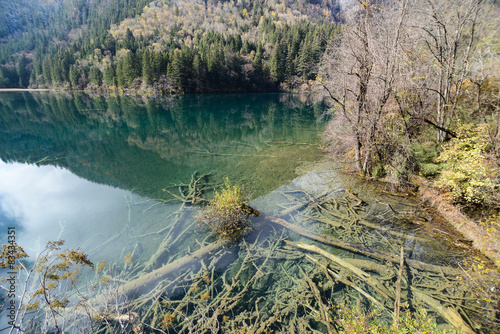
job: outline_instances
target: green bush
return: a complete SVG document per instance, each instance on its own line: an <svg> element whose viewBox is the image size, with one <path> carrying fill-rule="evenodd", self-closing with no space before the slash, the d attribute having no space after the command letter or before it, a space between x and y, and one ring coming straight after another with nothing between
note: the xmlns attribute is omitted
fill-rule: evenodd
<svg viewBox="0 0 500 334"><path fill-rule="evenodd" d="M431 176L435 176L441 171L443 167L443 163L436 163L435 160L439 153L439 147L431 142L425 142L412 145L412 151L414 152L414 156L419 167L421 174L427 177Z"/></svg>
<svg viewBox="0 0 500 334"><path fill-rule="evenodd" d="M252 230L251 223L249 217L251 214L256 216L260 213L248 206L248 199L245 195L243 186L232 185L228 179L224 178L224 187L218 192L216 192L215 197L196 217L201 226L207 227L217 235L219 239L231 244L237 242L249 232Z"/></svg>

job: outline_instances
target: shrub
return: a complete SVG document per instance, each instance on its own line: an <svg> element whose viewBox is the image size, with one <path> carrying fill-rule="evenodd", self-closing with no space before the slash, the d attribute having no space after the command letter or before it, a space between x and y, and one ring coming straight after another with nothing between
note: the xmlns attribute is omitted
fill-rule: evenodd
<svg viewBox="0 0 500 334"><path fill-rule="evenodd" d="M489 168L487 157L489 144L488 137L488 125L461 125L458 130L458 136L445 145L443 151L436 160L444 163L444 169L441 173L440 178L436 183L437 187L450 190L453 198L456 202L463 201L470 203L484 203L488 194L494 192L500 185L494 182L494 172L495 168Z"/></svg>
<svg viewBox="0 0 500 334"><path fill-rule="evenodd" d="M249 217L251 215L259 216L259 212L248 206L248 200L244 193L244 189L242 186L232 185L228 179L224 177L224 187L218 192L216 192L215 197L196 217L201 226L207 227L215 233L218 238L228 243L236 243L252 229Z"/></svg>
<svg viewBox="0 0 500 334"><path fill-rule="evenodd" d="M365 312L355 305L344 301L335 308L330 309L332 318L336 318L335 321L340 328L339 333L344 334L374 333L385 334L401 334L405 333L434 334L446 334L457 333L453 330L438 329L435 319L430 318L424 307L418 306L414 313L407 309L402 311L401 316L390 325L384 323L384 311L376 308L373 308Z"/></svg>

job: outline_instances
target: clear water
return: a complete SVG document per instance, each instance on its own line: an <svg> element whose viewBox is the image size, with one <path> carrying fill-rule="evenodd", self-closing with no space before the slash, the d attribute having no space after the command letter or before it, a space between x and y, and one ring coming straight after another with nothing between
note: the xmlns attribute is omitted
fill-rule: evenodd
<svg viewBox="0 0 500 334"><path fill-rule="evenodd" d="M333 198L348 198L347 188L364 201L355 214L392 231L408 234L406 239L382 230L373 230L336 220L329 227L315 218L324 209L295 210L282 217L302 228L337 237L368 249L398 254L401 246L405 247L405 258L453 268L471 249L456 245L456 237L446 241L441 234L431 231L437 222L414 201L384 195L374 186L339 175L330 164L315 165L322 158L320 143L325 106L313 103L305 96L283 94L195 95L155 98L121 96L93 97L82 94L26 93L0 93L0 240L5 244L8 226L16 226L18 243L32 256L40 252L49 240L65 240L68 248L81 247L95 264L105 259L114 263L123 280L135 280L214 241L213 236L198 227L194 217L199 207L181 203L168 193L180 195L179 186L205 174L209 183L219 185L226 176L235 184L243 184L253 200L251 204L265 216L278 214L301 201L329 190ZM315 244L310 240L261 218L255 220L256 227L245 245L220 251L206 259L201 266L186 268L163 280L165 290L159 295L165 303L157 318L185 307L185 321L175 320L171 330L188 331L202 315L214 315L226 297L245 292L239 303L218 316L222 330L251 327L253 322L269 323L269 329L285 333L291 327L327 331L321 323L312 292L299 292L308 284L302 273L308 273L330 302L353 296L344 285L328 286L329 279L297 249L285 244L284 239ZM430 276L437 292L456 289L454 280L445 287L431 274L408 269L415 281L424 284ZM319 243L314 243L332 254L359 260L374 260ZM154 301L133 310L145 314L146 321L155 322L151 311ZM413 214L407 220L388 211L388 203L396 212ZM126 266L122 261L129 253L134 261ZM412 299L408 284L402 298ZM377 292L367 286L359 285L376 297ZM156 289L146 288L140 293L154 294ZM416 216L427 224L413 225ZM236 277L232 291L226 284ZM278 309L280 321L271 322ZM392 308L390 299L384 307ZM245 262L250 254L253 262ZM382 261L374 261L379 265L387 265ZM180 276L183 280L171 285ZM186 302L191 293L194 299ZM388 265L390 273L396 269Z"/></svg>
<svg viewBox="0 0 500 334"><path fill-rule="evenodd" d="M69 247L80 246L91 255L113 260L133 250L108 248L111 252L103 252L98 246L115 236L117 230L122 230L122 235L114 241L122 246L124 240L159 229L165 224L164 217L179 204L159 204L156 199L168 200L173 197L161 190L174 184L188 183L195 172L199 175L211 173L212 182L221 183L224 176L235 183L244 184L254 199L297 177L296 168L321 157L318 145L321 126L316 120L324 111L324 106L310 103L305 97L273 94L245 95L192 95L142 100L126 96L92 98L84 94L20 93L1 93L0 98L0 204L1 229L13 224L18 227L18 241L32 254L40 251L48 240L64 239ZM139 241L139 248L155 247L149 244L142 245Z"/></svg>

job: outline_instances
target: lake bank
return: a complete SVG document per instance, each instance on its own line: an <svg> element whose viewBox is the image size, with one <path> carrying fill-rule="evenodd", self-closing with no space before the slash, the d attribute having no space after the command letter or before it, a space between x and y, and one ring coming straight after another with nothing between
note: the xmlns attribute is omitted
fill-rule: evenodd
<svg viewBox="0 0 500 334"><path fill-rule="evenodd" d="M14 88L0 88L0 92L48 92L51 90L47 89L32 89Z"/></svg>

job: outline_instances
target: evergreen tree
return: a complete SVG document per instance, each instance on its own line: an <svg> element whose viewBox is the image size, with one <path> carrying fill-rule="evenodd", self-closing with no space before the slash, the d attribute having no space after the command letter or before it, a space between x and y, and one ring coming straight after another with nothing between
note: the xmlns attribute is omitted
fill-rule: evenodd
<svg viewBox="0 0 500 334"><path fill-rule="evenodd" d="M260 76L263 72L263 58L261 45L259 43L255 56L254 61L254 65L256 74Z"/></svg>
<svg viewBox="0 0 500 334"><path fill-rule="evenodd" d="M280 40L275 44L274 49L271 55L269 69L270 67L270 71L271 79L276 82L281 82L284 80L286 71L286 56L287 52L286 45Z"/></svg>
<svg viewBox="0 0 500 334"><path fill-rule="evenodd" d="M168 76L173 79L176 84L182 88L184 88L186 84L186 80L184 62L183 56L181 50L175 49L172 55L172 60L168 68Z"/></svg>
<svg viewBox="0 0 500 334"><path fill-rule="evenodd" d="M154 77L155 73L152 61L150 52L147 50L143 52L142 63L142 74L143 82L148 86L152 85L154 81Z"/></svg>
<svg viewBox="0 0 500 334"><path fill-rule="evenodd" d="M137 51L136 50L136 43L135 38L130 28L127 28L125 35L125 37L123 41L123 45L125 49L131 50L133 52Z"/></svg>
<svg viewBox="0 0 500 334"><path fill-rule="evenodd" d="M104 39L103 48L109 50L113 56L116 52L116 41L112 34L108 33L105 40Z"/></svg>
<svg viewBox="0 0 500 334"><path fill-rule="evenodd" d="M47 56L43 59L42 66L42 71L43 79L45 84L51 84L52 80L51 73L51 62L49 56Z"/></svg>
<svg viewBox="0 0 500 334"><path fill-rule="evenodd" d="M24 52L18 59L16 64L16 68L17 74L19 78L19 87L23 88L28 86L29 75L30 74L27 68L28 62L27 58L25 57Z"/></svg>
<svg viewBox="0 0 500 334"><path fill-rule="evenodd" d="M61 74L62 72L62 67L60 61L56 60L52 62L52 65L50 70L51 78L52 83L56 85L59 83L63 82Z"/></svg>
<svg viewBox="0 0 500 334"><path fill-rule="evenodd" d="M95 66L94 66L90 69L89 78L91 83L96 86L100 86L102 85L103 75L99 68Z"/></svg>
<svg viewBox="0 0 500 334"><path fill-rule="evenodd" d="M285 65L286 67L285 71L285 75L284 80L287 81L294 75L295 70L292 45L289 45L286 57Z"/></svg>
<svg viewBox="0 0 500 334"><path fill-rule="evenodd" d="M126 83L123 72L123 65L124 61L121 59L120 59L117 64L116 71L116 81L118 86L121 87L125 87Z"/></svg>
<svg viewBox="0 0 500 334"><path fill-rule="evenodd" d="M77 88L79 84L78 81L80 76L80 72L78 67L75 65L74 65L70 67L69 74L69 79L70 83L73 88Z"/></svg>
<svg viewBox="0 0 500 334"><path fill-rule="evenodd" d="M105 68L104 72L103 77L104 82L110 87L113 86L117 86L116 77L116 72L115 67L112 62Z"/></svg>
<svg viewBox="0 0 500 334"><path fill-rule="evenodd" d="M128 52L123 61L122 74L122 78L123 86L128 87L132 81L136 78L140 76L141 72L141 70L139 62L137 61L137 57L132 52Z"/></svg>

